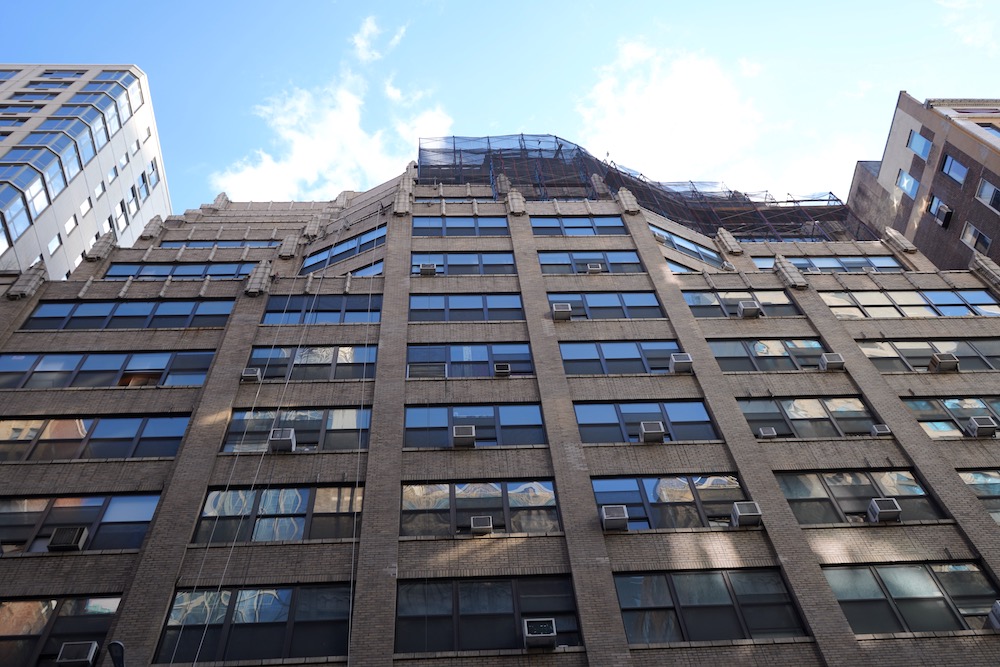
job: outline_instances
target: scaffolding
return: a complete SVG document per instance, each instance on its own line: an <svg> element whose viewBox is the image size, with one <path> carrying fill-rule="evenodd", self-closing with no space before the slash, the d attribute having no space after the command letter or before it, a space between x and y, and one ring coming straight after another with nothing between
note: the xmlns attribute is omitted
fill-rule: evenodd
<svg viewBox="0 0 1000 667"><path fill-rule="evenodd" d="M518 134L488 137L445 137L420 140L418 160L418 182L422 184L489 185L496 198L502 198L511 187L518 189L528 200L558 200L607 199L623 187L631 191L642 206L664 217L709 236L714 236L721 226L742 241L878 240L878 234L855 216L843 202L831 193L787 197L779 200L767 192L745 193L728 189L724 184L712 182L689 182L667 183L651 181L639 173L606 160L599 160L578 145L553 135Z"/></svg>

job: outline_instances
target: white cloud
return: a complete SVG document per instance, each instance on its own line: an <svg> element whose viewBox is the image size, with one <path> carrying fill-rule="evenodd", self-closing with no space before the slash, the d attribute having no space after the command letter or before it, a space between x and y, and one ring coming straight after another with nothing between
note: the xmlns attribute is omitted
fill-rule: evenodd
<svg viewBox="0 0 1000 667"><path fill-rule="evenodd" d="M364 20L360 29L357 33L352 36L352 42L354 46L356 57L362 62L369 62L382 58L381 54L374 50L371 41L381 33L373 16L369 16Z"/></svg>
<svg viewBox="0 0 1000 667"><path fill-rule="evenodd" d="M996 4L991 0L987 3L977 0L938 0L937 4L946 11L943 17L943 24L965 45L982 50L988 54L993 55L1000 53L996 39Z"/></svg>
<svg viewBox="0 0 1000 667"><path fill-rule="evenodd" d="M397 103L403 101L403 95L401 90L394 86L392 78L386 80L384 87L384 94L389 100Z"/></svg>
<svg viewBox="0 0 1000 667"><path fill-rule="evenodd" d="M686 180L714 175L717 180L733 157L753 146L759 136L762 119L752 100L742 93L735 79L717 61L701 55L660 51L641 43L625 43L619 46L619 56L613 63L599 70L597 82L577 108L583 120L581 141L594 155L603 156L607 151L616 163L642 171L653 180Z"/></svg>
<svg viewBox="0 0 1000 667"><path fill-rule="evenodd" d="M450 133L452 119L439 107L419 110L410 115L391 119L391 127L373 130L362 125L367 88L363 79L348 73L320 89L292 89L257 107L255 111L273 132L278 150L271 152L262 149L210 176L213 187L226 192L232 199L248 201L331 200L343 191L366 189L400 174L415 154L416 138L420 136L440 136Z"/></svg>
<svg viewBox="0 0 1000 667"><path fill-rule="evenodd" d="M742 76L750 78L758 76L761 72L763 68L761 64L750 60L746 58L740 58L738 61L739 68Z"/></svg>

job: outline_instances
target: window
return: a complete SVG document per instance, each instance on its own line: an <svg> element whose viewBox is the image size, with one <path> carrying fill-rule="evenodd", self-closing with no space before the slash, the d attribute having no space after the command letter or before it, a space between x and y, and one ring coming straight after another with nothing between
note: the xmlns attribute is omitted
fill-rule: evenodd
<svg viewBox="0 0 1000 667"><path fill-rule="evenodd" d="M1000 213L1000 189L988 181L982 179L977 194L977 199L982 203L993 209L994 212Z"/></svg>
<svg viewBox="0 0 1000 667"><path fill-rule="evenodd" d="M627 230L621 217L616 215L614 216L575 217L531 217L531 224L533 235L589 236L600 235L628 235Z"/></svg>
<svg viewBox="0 0 1000 667"><path fill-rule="evenodd" d="M28 119L26 118L15 118L17 117L8 118L0 118L0 127L20 127L27 123Z"/></svg>
<svg viewBox="0 0 1000 667"><path fill-rule="evenodd" d="M48 70L37 76L41 78L53 79L61 79L66 78L77 79L83 77L86 71L72 70Z"/></svg>
<svg viewBox="0 0 1000 667"><path fill-rule="evenodd" d="M971 417L991 417L1000 424L1000 398L938 398L904 399L904 403L911 411L929 437L934 439L961 438L966 434L964 430Z"/></svg>
<svg viewBox="0 0 1000 667"><path fill-rule="evenodd" d="M907 144L908 147L921 158L926 160L929 154L931 147L931 141L921 135L916 131L910 130L909 137Z"/></svg>
<svg viewBox="0 0 1000 667"><path fill-rule="evenodd" d="M779 572L770 568L720 571L695 571L664 573L615 573L615 580L622 616L629 644L652 644L673 642L745 639L760 639L806 635L805 629Z"/></svg>
<svg viewBox="0 0 1000 667"><path fill-rule="evenodd" d="M0 104L0 113L36 113L42 109L43 107L39 105L26 105L4 104Z"/></svg>
<svg viewBox="0 0 1000 667"><path fill-rule="evenodd" d="M425 321L477 321L524 320L520 294L454 294L452 295L410 295L409 322Z"/></svg>
<svg viewBox="0 0 1000 667"><path fill-rule="evenodd" d="M186 240L162 241L159 247L164 248L203 248L207 249L214 248L268 248L280 246L281 242L276 240L254 240L250 239L236 240Z"/></svg>
<svg viewBox="0 0 1000 667"><path fill-rule="evenodd" d="M942 172L949 176L959 184L963 184L968 171L967 167L963 165L956 159L950 155L946 155L942 168Z"/></svg>
<svg viewBox="0 0 1000 667"><path fill-rule="evenodd" d="M963 481L970 486L977 496L981 499L994 521L1000 524L1000 470L982 470L960 471L959 473Z"/></svg>
<svg viewBox="0 0 1000 667"><path fill-rule="evenodd" d="M252 368L260 368L263 379L274 379L298 381L324 381L346 379L374 378L377 346L360 346L342 345L329 347L311 346L289 347L254 347L248 366Z"/></svg>
<svg viewBox="0 0 1000 667"><path fill-rule="evenodd" d="M20 101L46 101L55 99L58 95L58 93L40 93L16 92L8 99Z"/></svg>
<svg viewBox="0 0 1000 667"><path fill-rule="evenodd" d="M299 275L303 275L320 270L361 253L385 244L387 228L383 225L362 234L346 239L334 245L312 253L306 257Z"/></svg>
<svg viewBox="0 0 1000 667"><path fill-rule="evenodd" d="M109 184L113 183L118 177L118 167L113 166L108 172L106 178Z"/></svg>
<svg viewBox="0 0 1000 667"><path fill-rule="evenodd" d="M451 482L403 485L402 495L400 536L453 536L457 534L471 534L471 520L473 516L491 516L493 533L544 533L561 531L553 482L549 480L536 481L497 481Z"/></svg>
<svg viewBox="0 0 1000 667"><path fill-rule="evenodd" d="M920 183L904 170L899 170L897 178L896 184L910 199L915 199Z"/></svg>
<svg viewBox="0 0 1000 667"><path fill-rule="evenodd" d="M124 280L129 277L139 280L153 281L158 280L165 280L168 276L173 280L203 280L207 278L212 280L235 279L242 279L249 275L256 266L257 262L229 263L215 262L217 263L148 263L136 264L112 263L105 275L105 280Z"/></svg>
<svg viewBox="0 0 1000 667"><path fill-rule="evenodd" d="M991 606L999 592L977 565L970 563L957 563L881 565L824 568L824 573L855 634L948 631L983 628Z"/></svg>
<svg viewBox="0 0 1000 667"><path fill-rule="evenodd" d="M141 198L144 202L149 197L150 189L149 178L145 172L141 172L136 182L136 187ZM276 241L271 242L276 246L280 242ZM162 243L160 247L163 247ZM269 245L264 247L270 247Z"/></svg>
<svg viewBox="0 0 1000 667"><path fill-rule="evenodd" d="M820 296L839 319L922 317L1000 316L1000 304L987 290L896 290L890 291L821 292Z"/></svg>
<svg viewBox="0 0 1000 667"><path fill-rule="evenodd" d="M639 273L645 271L635 251L588 252L576 251L574 252L538 252L542 274L556 274L591 273L594 267L600 272L621 273Z"/></svg>
<svg viewBox="0 0 1000 667"><path fill-rule="evenodd" d="M118 204L116 204L114 211L114 219L116 227L119 231L123 231L129 225L129 218L126 212L126 205L125 200L120 200Z"/></svg>
<svg viewBox="0 0 1000 667"><path fill-rule="evenodd" d="M703 401L697 400L682 401L613 403L573 403L582 442L637 442L641 440L640 428L641 422L661 422L664 427L664 439L668 441L685 440L714 440L718 437Z"/></svg>
<svg viewBox="0 0 1000 667"><path fill-rule="evenodd" d="M135 186L131 186L128 193L127 205L128 213L134 218L138 212L139 209L138 192Z"/></svg>
<svg viewBox="0 0 1000 667"><path fill-rule="evenodd" d="M991 238L986 235L970 222L967 221L963 230L961 241L968 246L981 253L988 253L991 242Z"/></svg>
<svg viewBox="0 0 1000 667"><path fill-rule="evenodd" d="M760 305L762 314L766 316L793 316L801 314L797 307L783 290L753 290L751 291L722 291L718 292L698 291L689 291L683 292L683 296L690 307L695 317L738 317L738 304L742 301L755 301Z"/></svg>
<svg viewBox="0 0 1000 667"><path fill-rule="evenodd" d="M631 478L596 478L591 480L598 508L605 505L627 505L629 530L662 529L729 526L733 502L748 500L736 475L715 473L703 475L676 475L657 477Z"/></svg>
<svg viewBox="0 0 1000 667"><path fill-rule="evenodd" d="M380 293L371 295L309 295L271 296L268 301L262 324L326 324L379 322L382 299Z"/></svg>
<svg viewBox="0 0 1000 667"><path fill-rule="evenodd" d="M107 496L0 498L0 555L28 552L47 552L49 539L57 527L70 528L85 527L87 531L82 550L140 549L158 503L159 495L114 495Z"/></svg>
<svg viewBox="0 0 1000 667"><path fill-rule="evenodd" d="M71 82L45 81L31 81L24 85L24 88L41 90L48 89L65 89L71 87Z"/></svg>
<svg viewBox="0 0 1000 667"><path fill-rule="evenodd" d="M326 486L314 488L282 488L210 490L208 494L192 541L201 544L232 544L238 542L267 542L356 537L360 526L363 488L352 486Z"/></svg>
<svg viewBox="0 0 1000 667"><path fill-rule="evenodd" d="M120 596L27 599L0 598L0 653L6 665L54 665L63 642L95 641L102 645L112 624L120 602Z"/></svg>
<svg viewBox="0 0 1000 667"><path fill-rule="evenodd" d="M510 370L513 375L530 374L534 372L529 345L525 343L495 343L493 344L413 344L407 346L407 377L411 379L416 378L451 378L494 377L494 363L510 363Z"/></svg>
<svg viewBox="0 0 1000 667"><path fill-rule="evenodd" d="M9 70L5 69L0 71L0 81L4 81L12 79L20 70Z"/></svg>
<svg viewBox="0 0 1000 667"><path fill-rule="evenodd" d="M722 371L787 371L819 368L819 357L826 351L821 343L814 339L744 339L740 340L710 340L708 343Z"/></svg>
<svg viewBox="0 0 1000 667"><path fill-rule="evenodd" d="M412 253L411 258L411 273L420 274L422 264L434 264L438 275L477 275L510 274L516 274L513 253L489 252L487 253Z"/></svg>
<svg viewBox="0 0 1000 667"><path fill-rule="evenodd" d="M207 327L220 327L225 325L233 306L233 300L200 300L196 301L118 301L42 302L20 328L26 330L166 328Z"/></svg>
<svg viewBox="0 0 1000 667"><path fill-rule="evenodd" d="M182 385L201 386L214 356L212 351L196 352L74 353L42 354L0 354L0 389L16 389L82 387L129 387L153 385Z"/></svg>
<svg viewBox="0 0 1000 667"><path fill-rule="evenodd" d="M695 271L691 268L667 259L666 262L670 270L674 273L690 273Z"/></svg>
<svg viewBox="0 0 1000 667"><path fill-rule="evenodd" d="M509 231L506 217L461 217L457 216L437 217L426 217L414 216L412 223L412 233L413 237L426 236L509 236Z"/></svg>
<svg viewBox="0 0 1000 667"><path fill-rule="evenodd" d="M358 277L364 277L379 276L383 274L384 270L384 260L380 260L366 266L362 267L352 272L353 276Z"/></svg>
<svg viewBox="0 0 1000 667"><path fill-rule="evenodd" d="M880 273L901 272L905 269L892 255L880 256L860 255L858 256L797 257L786 257L798 270L812 273L867 272L875 271ZM754 257L753 261L759 269L771 269L774 265L774 257Z"/></svg>
<svg viewBox="0 0 1000 667"><path fill-rule="evenodd" d="M668 373L671 354L681 351L676 341L612 341L610 342L568 342L560 343L560 350L566 375L596 374Z"/></svg>
<svg viewBox="0 0 1000 667"><path fill-rule="evenodd" d="M94 199L99 199L106 191L106 187L103 181L100 181L94 188Z"/></svg>
<svg viewBox="0 0 1000 667"><path fill-rule="evenodd" d="M724 260L718 252L707 247L684 238L650 223L649 228L659 242L678 251L718 268L722 267Z"/></svg>
<svg viewBox="0 0 1000 667"><path fill-rule="evenodd" d="M131 151L133 155L137 153L141 150L141 144L139 140L137 138L131 145Z"/></svg>
<svg viewBox="0 0 1000 667"><path fill-rule="evenodd" d="M147 167L146 172L149 177L150 187L154 189L159 182L160 178L156 158L152 158Z"/></svg>
<svg viewBox="0 0 1000 667"><path fill-rule="evenodd" d="M983 129L988 133L992 135L996 138L1000 138L1000 127L995 124L986 122L987 123L977 123L978 126Z"/></svg>
<svg viewBox="0 0 1000 667"><path fill-rule="evenodd" d="M425 579L398 582L395 653L409 653L503 649L523 649L522 627L524 618L555 618L558 645L578 646L582 643L578 624L571 579L565 576L481 579Z"/></svg>
<svg viewBox="0 0 1000 667"><path fill-rule="evenodd" d="M347 655L351 591L349 582L333 584L249 589L219 589L176 592L154 663L251 660Z"/></svg>
<svg viewBox="0 0 1000 667"><path fill-rule="evenodd" d="M828 398L744 399L737 401L754 434L760 438L760 428L773 427L780 438L836 438L847 435L869 435L875 420L861 399L850 397Z"/></svg>
<svg viewBox="0 0 1000 667"><path fill-rule="evenodd" d="M73 214L64 224L64 231L67 235L71 233L79 224L78 219L76 214Z"/></svg>
<svg viewBox="0 0 1000 667"><path fill-rule="evenodd" d="M1000 370L1000 339L970 339L972 340L914 341L859 341L857 345L881 372L904 371L927 372L933 353L950 353L958 357L961 371L978 370Z"/></svg>
<svg viewBox="0 0 1000 667"><path fill-rule="evenodd" d="M902 509L901 520L906 521L931 520L944 518L942 511L930 497L912 472L904 470L889 470L885 471L846 471L778 474L777 479L782 490L800 524L866 523L867 509L872 498L895 498Z"/></svg>
<svg viewBox="0 0 1000 667"><path fill-rule="evenodd" d="M536 404L502 404L494 405L416 406L406 406L405 411L405 433L403 446L407 448L452 448L452 427L458 425L475 425L475 443L477 447L496 446L538 445L547 443L540 407Z"/></svg>
<svg viewBox="0 0 1000 667"><path fill-rule="evenodd" d="M660 306L654 292L589 292L591 293L548 293L549 306L556 303L568 303L572 306L571 319L592 319L625 318L631 319L646 318L662 318L666 317Z"/></svg>
<svg viewBox="0 0 1000 667"><path fill-rule="evenodd" d="M266 452L270 430L278 428L294 428L296 438L296 451L350 451L367 449L371 412L370 408L315 408L311 409L293 409L276 411L272 409L248 410L234 410L223 446L223 452Z"/></svg>
<svg viewBox="0 0 1000 667"><path fill-rule="evenodd" d="M0 461L42 461L80 459L165 457L175 456L187 427L189 415L141 416L143 415L72 417L11 417L0 420Z"/></svg>
<svg viewBox="0 0 1000 667"><path fill-rule="evenodd" d="M57 233L49 242L47 245L47 251L50 257L54 254L56 250L62 246L62 240L61 235Z"/></svg>

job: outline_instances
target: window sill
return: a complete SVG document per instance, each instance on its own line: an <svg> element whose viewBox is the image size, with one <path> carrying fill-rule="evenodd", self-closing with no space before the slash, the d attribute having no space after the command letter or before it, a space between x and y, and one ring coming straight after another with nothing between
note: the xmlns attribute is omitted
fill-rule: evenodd
<svg viewBox="0 0 1000 667"><path fill-rule="evenodd" d="M260 546L294 546L328 544L350 544L360 542L358 537L348 538L329 538L294 540L266 541L241 541L233 543L229 542L209 543L188 543L187 548L192 550L223 549L255 547Z"/></svg>
<svg viewBox="0 0 1000 667"><path fill-rule="evenodd" d="M476 650L430 652L426 653L393 653L393 660L414 659L456 658L471 657L504 656L519 655L529 655L563 653L583 653L587 650L582 646L570 646L562 645L552 649L498 649Z"/></svg>
<svg viewBox="0 0 1000 667"><path fill-rule="evenodd" d="M463 533L452 535L425 535L399 536L399 542L445 541L484 539L530 538L545 537L565 537L564 531L555 531L553 532L537 532L529 533L525 532L517 533L497 532L481 535L475 535L467 533Z"/></svg>
<svg viewBox="0 0 1000 667"><path fill-rule="evenodd" d="M856 639L860 641L865 640L890 640L901 639L932 638L974 636L997 636L998 632L991 629L980 629L978 630L961 630L945 631L923 632L910 632L867 634L855 634Z"/></svg>
<svg viewBox="0 0 1000 667"><path fill-rule="evenodd" d="M119 458L85 458L63 459L45 459L22 461L8 461L0 462L0 465L28 465L51 464L76 464L97 463L120 462L142 462L165 461L173 461L175 457L139 457Z"/></svg>
<svg viewBox="0 0 1000 667"><path fill-rule="evenodd" d="M721 439L714 439L712 440L671 440L660 443L626 442L602 442L596 443L588 442L582 443L584 447L615 447L634 446L645 447L663 445L669 446L678 445L690 445L723 444L726 442Z"/></svg>
<svg viewBox="0 0 1000 667"><path fill-rule="evenodd" d="M225 326L186 327L137 327L115 328L107 327L99 329L88 329L84 328L74 329L17 329L14 333L28 333L26 334L45 332L105 332L148 331L152 330L159 331L178 331L201 330L212 330L221 331L226 327Z"/></svg>
<svg viewBox="0 0 1000 667"><path fill-rule="evenodd" d="M672 528L642 529L633 529L617 531L608 531L604 533L606 537L616 535L628 536L633 535L662 534L697 533L718 533L747 532L763 532L765 527L761 526L707 526Z"/></svg>
<svg viewBox="0 0 1000 667"><path fill-rule="evenodd" d="M722 647L785 644L810 644L815 642L813 637L805 636L801 637L784 637L761 639L746 639L678 642L655 643L645 644L629 644L629 650L644 650L648 649Z"/></svg>
<svg viewBox="0 0 1000 667"><path fill-rule="evenodd" d="M351 454L355 455L361 453L368 454L368 449L319 450L314 450L298 449L294 452L275 454L270 454L265 447L258 450L247 450L238 452L234 451L229 452L223 451L218 453L218 456L236 457L241 456L266 454L270 456L279 456L294 457L302 455L333 454Z"/></svg>
<svg viewBox="0 0 1000 667"><path fill-rule="evenodd" d="M433 447L403 447L402 452L430 452L453 451L473 451L531 449L548 449L550 445L546 444L503 445L477 445L474 447L460 447L456 448L451 446Z"/></svg>
<svg viewBox="0 0 1000 667"><path fill-rule="evenodd" d="M509 380L522 378L529 379L536 379L535 373L513 373L507 377L501 377L490 375L463 377L418 377L414 378L410 377L406 378L407 381L419 382L436 381L456 381L471 380L475 381L490 380Z"/></svg>
<svg viewBox="0 0 1000 667"><path fill-rule="evenodd" d="M820 524L799 524L800 528L805 530L843 528L875 529L880 528L931 525L955 525L956 521L952 519L929 519L925 520L912 520L897 522L881 522L877 523L859 522L826 523Z"/></svg>
<svg viewBox="0 0 1000 667"><path fill-rule="evenodd" d="M56 556L92 556L113 555L138 554L141 549L105 549L103 550L60 551L58 552L26 552L10 553L3 555L0 559L41 557Z"/></svg>

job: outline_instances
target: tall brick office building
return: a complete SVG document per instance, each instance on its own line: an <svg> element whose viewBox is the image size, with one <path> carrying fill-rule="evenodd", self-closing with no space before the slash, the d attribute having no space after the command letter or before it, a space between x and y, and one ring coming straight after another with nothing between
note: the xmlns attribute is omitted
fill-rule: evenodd
<svg viewBox="0 0 1000 667"><path fill-rule="evenodd" d="M766 241L739 228L706 236L641 205L632 189L585 177L595 192L570 200L540 196L513 178L434 178L426 162L378 188L319 203L215 203L149 224L133 249L98 243L67 282L42 283L39 268L20 277L0 306L0 664L111 664L107 642L124 642L128 664L574 665L753 664L808 665L996 665L1000 640L987 620L1000 579L1000 450L993 436L1000 408L1000 269L983 260L974 271L940 272L897 233L881 241Z"/></svg>

